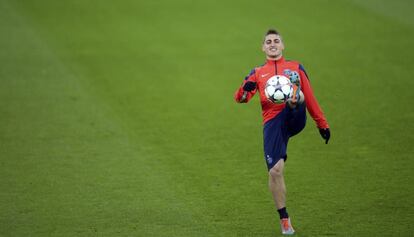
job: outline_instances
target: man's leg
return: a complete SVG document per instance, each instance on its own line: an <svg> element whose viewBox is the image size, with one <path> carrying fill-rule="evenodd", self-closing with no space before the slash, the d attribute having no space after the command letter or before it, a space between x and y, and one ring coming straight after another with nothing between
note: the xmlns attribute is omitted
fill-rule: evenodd
<svg viewBox="0 0 414 237"><path fill-rule="evenodd" d="M286 210L286 188L283 173L285 161L282 157L269 171L269 188L272 194L276 209L278 210L280 218L282 234L290 235L295 233L295 232L290 222L290 219Z"/></svg>
<svg viewBox="0 0 414 237"><path fill-rule="evenodd" d="M284 159L280 159L269 171L269 188L272 194L276 209L278 210L286 207L286 188L283 174L284 166Z"/></svg>
<svg viewBox="0 0 414 237"><path fill-rule="evenodd" d="M303 103L298 105L295 109L291 109L287 108L287 124L289 137L291 137L297 134L303 130L306 124L306 107L305 103Z"/></svg>
<svg viewBox="0 0 414 237"><path fill-rule="evenodd" d="M264 143L265 159L268 168L269 182L269 186L275 205L280 217L282 234L293 234L294 231L290 223L290 219L286 210L286 190L283 173L286 157L287 159L286 150L289 137L288 130L286 124L286 115L287 111L283 111L273 119L267 122L264 126Z"/></svg>

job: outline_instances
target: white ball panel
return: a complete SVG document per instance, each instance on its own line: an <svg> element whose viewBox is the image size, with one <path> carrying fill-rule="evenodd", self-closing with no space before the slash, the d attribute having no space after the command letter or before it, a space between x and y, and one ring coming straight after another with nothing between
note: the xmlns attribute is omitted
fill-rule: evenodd
<svg viewBox="0 0 414 237"><path fill-rule="evenodd" d="M291 93L291 89L292 89L290 85L285 85L281 87L282 92L286 95L289 95Z"/></svg>
<svg viewBox="0 0 414 237"><path fill-rule="evenodd" d="M281 90L277 90L273 95L273 98L277 100L282 100L286 97L285 96Z"/></svg>
<svg viewBox="0 0 414 237"><path fill-rule="evenodd" d="M289 79L283 76L280 76L279 79L279 83L282 85L288 84L290 82Z"/></svg>

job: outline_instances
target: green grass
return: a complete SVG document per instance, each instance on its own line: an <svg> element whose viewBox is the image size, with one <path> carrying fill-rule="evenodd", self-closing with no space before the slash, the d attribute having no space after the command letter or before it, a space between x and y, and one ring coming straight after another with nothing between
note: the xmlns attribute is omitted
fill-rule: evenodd
<svg viewBox="0 0 414 237"><path fill-rule="evenodd" d="M414 19L406 12L414 6L408 1L313 0L309 1L166 1L18 1L2 0L0 8L0 236L279 236L277 218L267 186L266 166L262 157L262 129L258 97L245 106L233 102L233 94L251 68L262 63L264 58L260 50L261 37L268 27L275 27L283 33L286 46L285 57L302 61L310 76L312 86L333 130L330 145L324 144L310 118L304 131L290 142L286 174L288 190L288 209L299 236L409 236L413 234L414 204L413 118L414 58Z"/></svg>

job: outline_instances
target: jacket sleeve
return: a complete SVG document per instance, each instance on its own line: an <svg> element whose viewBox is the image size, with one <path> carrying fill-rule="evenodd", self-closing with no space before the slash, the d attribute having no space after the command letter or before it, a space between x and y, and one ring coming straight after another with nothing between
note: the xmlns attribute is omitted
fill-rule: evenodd
<svg viewBox="0 0 414 237"><path fill-rule="evenodd" d="M302 65L299 65L299 70L301 89L305 97L305 100L306 106L311 116L316 123L317 127L320 128L329 128L329 126L321 108L320 107L314 95L307 75Z"/></svg>
<svg viewBox="0 0 414 237"><path fill-rule="evenodd" d="M236 102L241 103L247 103L254 95L257 91L257 86L256 89L250 92L245 91L243 90L243 86L249 81L257 82L255 74L255 69L253 69L248 76L246 76L241 86L239 87L234 96Z"/></svg>

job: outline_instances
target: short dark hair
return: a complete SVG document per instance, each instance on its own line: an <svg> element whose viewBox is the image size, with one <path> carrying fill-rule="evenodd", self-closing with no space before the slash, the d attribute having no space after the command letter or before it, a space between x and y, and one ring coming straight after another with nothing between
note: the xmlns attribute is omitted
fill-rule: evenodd
<svg viewBox="0 0 414 237"><path fill-rule="evenodd" d="M265 36L266 38L266 36L271 34L280 35L280 33L275 29L270 29L266 32Z"/></svg>

